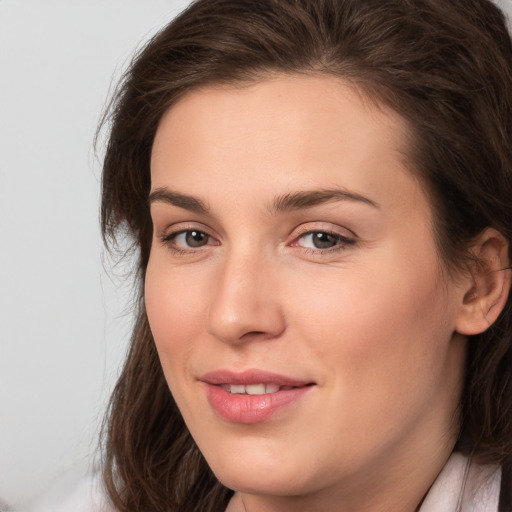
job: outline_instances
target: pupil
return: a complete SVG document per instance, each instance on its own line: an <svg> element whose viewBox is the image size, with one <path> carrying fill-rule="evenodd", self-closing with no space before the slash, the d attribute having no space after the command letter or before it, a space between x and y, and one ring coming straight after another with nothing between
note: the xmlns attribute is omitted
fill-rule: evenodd
<svg viewBox="0 0 512 512"><path fill-rule="evenodd" d="M191 247L198 247L202 246L206 243L208 238L207 238L206 234L198 231L189 231L186 235L186 240L187 244Z"/></svg>
<svg viewBox="0 0 512 512"><path fill-rule="evenodd" d="M329 248L335 246L337 241L333 235L326 233L315 233L313 237L313 242L316 248L321 249Z"/></svg>

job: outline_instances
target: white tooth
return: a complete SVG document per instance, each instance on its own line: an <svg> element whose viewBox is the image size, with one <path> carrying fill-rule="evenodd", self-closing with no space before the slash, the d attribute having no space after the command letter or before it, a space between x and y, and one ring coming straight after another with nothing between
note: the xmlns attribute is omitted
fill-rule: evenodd
<svg viewBox="0 0 512 512"><path fill-rule="evenodd" d="M275 384L267 384L265 387L265 392L268 393L273 393L277 392L280 388L280 386Z"/></svg>
<svg viewBox="0 0 512 512"><path fill-rule="evenodd" d="M230 388L230 392L233 394L245 394L246 392L246 386L242 385L231 385Z"/></svg>
<svg viewBox="0 0 512 512"><path fill-rule="evenodd" d="M258 395L265 394L265 385L263 384L254 384L252 385L246 385L245 388L246 393L250 395Z"/></svg>
<svg viewBox="0 0 512 512"><path fill-rule="evenodd" d="M226 391L229 392L231 392L231 386L228 384L221 384L220 387Z"/></svg>

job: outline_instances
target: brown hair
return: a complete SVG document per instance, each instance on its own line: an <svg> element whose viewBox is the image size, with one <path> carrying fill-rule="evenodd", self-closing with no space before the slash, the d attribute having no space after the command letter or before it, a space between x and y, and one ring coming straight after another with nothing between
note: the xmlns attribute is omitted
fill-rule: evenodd
<svg viewBox="0 0 512 512"><path fill-rule="evenodd" d="M116 236L127 234L137 252L137 280L142 285L150 250L152 227L147 199L150 188L150 154L157 126L164 112L182 96L203 85L252 81L272 73L322 73L341 77L357 85L369 98L387 105L402 115L411 127L410 160L430 194L435 213L437 245L447 268L458 269L466 259L468 243L488 225L495 228L512 244L512 45L501 11L488 0L198 0L154 37L136 57L119 87L109 113L110 132L104 165L102 189L102 228L106 242L115 246ZM137 317L127 360L112 397L104 434L104 478L113 503L121 511L224 511L232 492L218 483L191 437L172 398L163 375L145 313L141 285ZM495 325L469 341L466 383L462 398L462 427L458 449L467 453L473 451L480 461L508 465L512 460L512 303L511 297Z"/></svg>

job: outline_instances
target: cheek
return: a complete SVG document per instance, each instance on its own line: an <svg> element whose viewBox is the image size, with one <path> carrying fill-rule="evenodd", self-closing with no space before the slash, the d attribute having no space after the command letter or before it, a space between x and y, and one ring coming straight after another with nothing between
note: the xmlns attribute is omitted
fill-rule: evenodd
<svg viewBox="0 0 512 512"><path fill-rule="evenodd" d="M446 386L453 384L446 374L458 375L458 371L450 371L450 342L452 333L450 303L442 285L436 284L437 266L424 267L421 274L416 268L403 266L398 273L387 269L358 271L339 276L334 285L332 280L312 280L309 284L312 295L301 300L295 295L297 339L308 342L307 358L323 369L322 377L328 405L321 405L332 412L322 426L315 423L316 436L325 430L325 437L329 439L333 430L339 433L340 445L330 451L334 460L342 451L345 458L350 456L342 446L350 445L352 454L362 453L379 443L393 442L414 426L426 411L435 407L439 397L446 393ZM323 414L320 407L316 414Z"/></svg>
<svg viewBox="0 0 512 512"><path fill-rule="evenodd" d="M355 270L342 269L334 279L329 275L306 282L307 277L303 278L300 288L311 292L310 296L293 294L299 329L306 338L317 341L313 346L316 355L331 366L332 373L339 375L350 373L355 378L346 380L347 386L367 389L369 394L384 391L387 383L393 388L401 388L404 379L418 383L418 374L428 378L440 369L447 352L453 329L454 310L452 301L439 279L437 261L433 255L421 268L406 259L398 260L390 254L382 253L377 258L379 266L367 265Z"/></svg>
<svg viewBox="0 0 512 512"><path fill-rule="evenodd" d="M203 305L205 301L205 290L200 281L195 282L193 277L177 269L169 268L165 261L160 262L158 258L150 259L147 270L145 284L145 302L149 323L166 377L171 386L170 379L177 374L176 370L186 364L187 356L192 347L191 340L197 339L204 326L205 309Z"/></svg>

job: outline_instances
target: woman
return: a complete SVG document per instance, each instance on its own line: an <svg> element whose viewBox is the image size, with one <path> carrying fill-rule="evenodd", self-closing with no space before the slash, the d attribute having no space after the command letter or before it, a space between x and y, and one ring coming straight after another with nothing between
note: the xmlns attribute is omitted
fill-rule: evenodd
<svg viewBox="0 0 512 512"><path fill-rule="evenodd" d="M140 301L129 354L112 399L104 437L104 477L111 501L119 511L400 511L511 510L512 416L512 313L510 297L512 218L512 46L501 12L488 0L199 0L156 36L136 58L112 104L111 131L104 165L102 227L108 244L128 236L136 250Z"/></svg>

